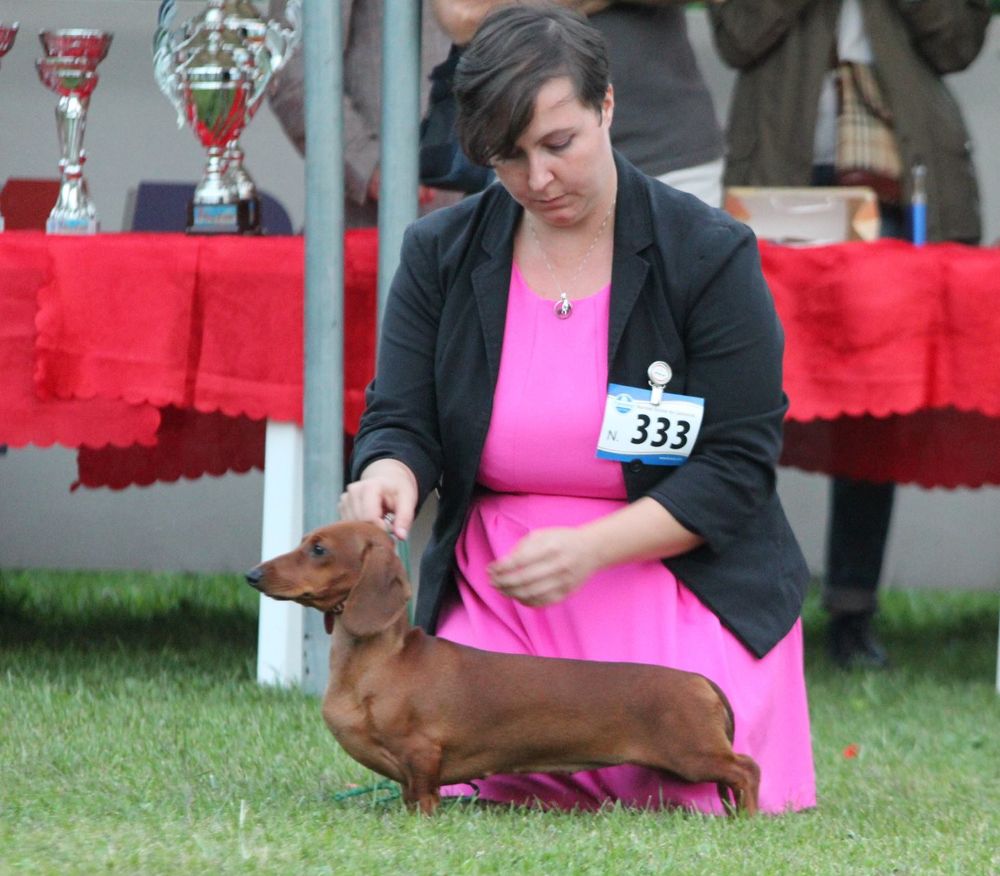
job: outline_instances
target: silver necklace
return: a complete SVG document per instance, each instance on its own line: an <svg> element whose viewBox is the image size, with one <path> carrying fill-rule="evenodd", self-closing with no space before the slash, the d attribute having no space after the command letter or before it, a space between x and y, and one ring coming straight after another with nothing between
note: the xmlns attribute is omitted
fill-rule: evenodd
<svg viewBox="0 0 1000 876"><path fill-rule="evenodd" d="M555 302L553 310L558 319L567 319L572 313L573 305L569 298L567 293L560 284L548 257L544 249L530 216L527 216L527 224L545 265L559 294L559 299ZM577 269L570 279L569 285L571 288L581 274L592 252L607 226L616 204L616 197L612 202L594 238L583 256Z"/></svg>

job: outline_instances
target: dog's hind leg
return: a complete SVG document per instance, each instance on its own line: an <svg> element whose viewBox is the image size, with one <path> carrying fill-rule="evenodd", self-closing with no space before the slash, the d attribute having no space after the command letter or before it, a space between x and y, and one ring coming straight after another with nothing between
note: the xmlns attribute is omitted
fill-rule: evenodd
<svg viewBox="0 0 1000 876"><path fill-rule="evenodd" d="M717 787L724 807L729 815L744 813L749 816L757 814L760 776L760 767L749 755L734 754L732 763L727 766L717 782Z"/></svg>

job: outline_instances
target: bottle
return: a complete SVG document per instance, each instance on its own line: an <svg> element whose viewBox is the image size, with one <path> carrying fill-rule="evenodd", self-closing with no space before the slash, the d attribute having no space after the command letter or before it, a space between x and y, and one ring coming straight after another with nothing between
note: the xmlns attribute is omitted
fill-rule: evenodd
<svg viewBox="0 0 1000 876"><path fill-rule="evenodd" d="M918 161L912 169L911 220L912 244L919 246L926 243L927 223L926 167L923 163Z"/></svg>

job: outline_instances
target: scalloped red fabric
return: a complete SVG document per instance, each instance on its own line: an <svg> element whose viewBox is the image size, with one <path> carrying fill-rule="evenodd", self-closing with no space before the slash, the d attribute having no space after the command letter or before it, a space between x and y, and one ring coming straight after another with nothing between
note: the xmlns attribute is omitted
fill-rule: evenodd
<svg viewBox="0 0 1000 876"><path fill-rule="evenodd" d="M798 248L761 244L762 266L785 330L784 385L790 400L782 463L807 470L870 480L950 487L1000 484L1000 258L1000 250L939 243L918 248L901 241L884 241Z"/></svg>
<svg viewBox="0 0 1000 876"><path fill-rule="evenodd" d="M36 394L34 382L37 298L39 288L51 281L53 271L48 238L42 233L8 231L0 234L0 442L16 447L61 445L70 447L153 445L161 415L152 403L131 404L119 398L85 399L72 398L43 400Z"/></svg>
<svg viewBox="0 0 1000 876"><path fill-rule="evenodd" d="M790 398L789 418L795 421L865 415L879 417L947 407L1000 417L1000 370L996 365L1000 348L1000 249L941 244L916 247L899 240L884 241L797 248L761 244L762 266L785 330L784 386Z"/></svg>
<svg viewBox="0 0 1000 876"><path fill-rule="evenodd" d="M0 362L17 361L19 371L8 370L0 380L0 441L14 445L59 443L80 448L78 485L121 487L263 467L264 419L301 422L304 252L302 237L241 238L129 233L88 237L48 236L33 231L0 234L0 265L4 266L4 287L13 290L1 300ZM364 389L374 372L377 248L376 229L355 229L345 235L344 425L348 434L356 431L364 403Z"/></svg>
<svg viewBox="0 0 1000 876"><path fill-rule="evenodd" d="M303 239L295 236L247 240L223 236L218 238L182 238L184 247L194 251L193 288L168 310L154 335L162 352L154 359L166 365L157 385L171 391L154 447L80 449L77 486L123 488L130 485L264 469L265 419L301 422L303 342ZM364 404L364 389L374 372L377 253L377 229L352 229L345 234L344 355L344 429L349 436L356 432ZM121 337L114 349L120 368L111 369L115 375L126 374L118 391L142 381L146 373L141 345L130 345ZM172 336L172 322L180 316L190 316L186 353L181 357L166 341ZM162 289L168 295L180 288L186 271L181 263L175 276ZM102 367L103 361L82 356L83 374L91 367ZM159 236L141 235L143 242L161 248ZM123 257L129 250L129 234L121 241ZM103 367L100 378L106 388L111 384ZM53 376L68 372L62 361ZM159 249L152 250L153 259L164 255Z"/></svg>
<svg viewBox="0 0 1000 876"><path fill-rule="evenodd" d="M174 482L181 478L196 479L206 475L219 476L230 472L244 473L254 469L263 470L266 422L240 415L233 417L217 412L205 413L168 406L161 410L162 420L156 435L156 445L149 447L136 444L128 447L81 448L78 454L78 480L70 487L108 487L117 491L133 485L146 486L156 482Z"/></svg>
<svg viewBox="0 0 1000 876"><path fill-rule="evenodd" d="M303 239L297 237L245 238L146 234L53 237L32 231L0 234L0 443L80 446L80 484L113 487L262 467L264 419L301 421ZM1000 303L1000 250L941 243L921 248L889 240L808 248L761 245L762 265L786 332L785 387L791 400L782 463L808 470L870 479L951 487L1000 483ZM359 229L345 236L345 429L354 432L363 407L363 391L373 372L377 241L375 229Z"/></svg>
<svg viewBox="0 0 1000 876"><path fill-rule="evenodd" d="M51 274L39 288L36 387L40 398L108 398L260 419L301 422L304 264L303 239L297 236L252 238L133 233L50 239ZM345 234L345 428L355 432L363 406L363 392L373 373L377 253L377 229L353 229Z"/></svg>

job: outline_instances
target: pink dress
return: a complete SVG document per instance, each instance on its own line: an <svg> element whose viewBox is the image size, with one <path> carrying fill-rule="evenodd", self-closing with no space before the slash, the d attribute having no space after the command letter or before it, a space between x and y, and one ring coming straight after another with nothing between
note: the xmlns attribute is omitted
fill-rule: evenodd
<svg viewBox="0 0 1000 876"><path fill-rule="evenodd" d="M620 464L596 458L595 451L607 387L607 345L610 286L587 299L574 299L572 317L561 321L553 315L553 302L539 297L527 287L515 265L512 275L502 357L491 422L478 474L479 490L457 548L457 592L443 606L437 634L445 639L493 651L598 660L657 664L703 673L725 690L735 713L735 750L752 755L761 766L761 810L774 813L815 806L815 786L803 665L801 621L761 660L748 651L674 575L658 561L634 563L599 572L561 603L542 608L529 608L501 595L490 585L485 569L493 559L507 554L528 531L540 527L581 524L619 508L627 501ZM590 809L615 800L636 807L680 806L713 813L723 812L714 784L683 784L651 770L627 765L573 774L498 775L476 782L482 800ZM445 795L470 794L467 784L442 788Z"/></svg>

